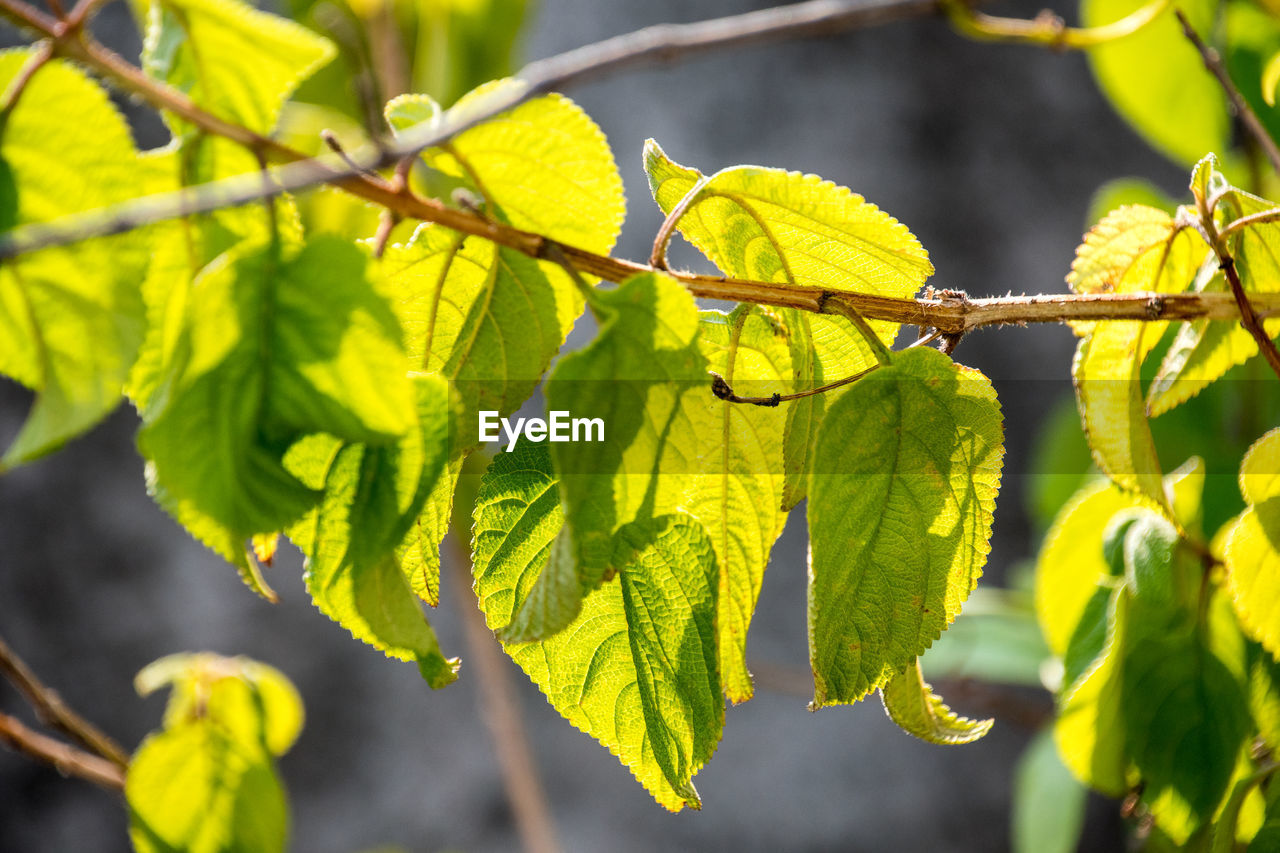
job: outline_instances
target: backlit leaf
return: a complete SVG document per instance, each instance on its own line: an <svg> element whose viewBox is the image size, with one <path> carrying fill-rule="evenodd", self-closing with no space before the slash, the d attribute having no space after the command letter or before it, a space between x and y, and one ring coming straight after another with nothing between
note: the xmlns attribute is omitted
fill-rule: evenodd
<svg viewBox="0 0 1280 853"><path fill-rule="evenodd" d="M488 409L509 416L530 396L583 308L583 297L564 270L478 238L468 238L439 226L423 225L407 245L389 245L382 263L392 285L396 309L404 326L410 359L419 369L449 378L460 403L457 425L451 435L451 459L401 550L401 565L417 593L433 604L437 598L440 542L448 526L453 492L463 456L477 446L477 412ZM597 252L608 252L616 239L625 212L622 186L612 154L600 129L569 99L550 94L525 103L454 137L446 146L422 153L427 166L469 187L488 212L501 221ZM423 96L407 96L388 104L388 118L398 131L434 116L435 106ZM477 88L452 109L467 111L509 81Z"/></svg>
<svg viewBox="0 0 1280 853"><path fill-rule="evenodd" d="M1080 326L1076 331L1087 335L1078 348L1072 371L1085 431L1099 467L1122 488L1137 493L1156 506L1167 508L1167 498L1162 487L1160 468L1142 400L1139 373L1143 359L1158 342L1166 322L1112 321ZM1137 206L1119 209L1093 229L1078 250L1069 281L1078 292L1180 292L1189 286L1208 251L1199 235L1189 228L1179 228L1165 212Z"/></svg>
<svg viewBox="0 0 1280 853"><path fill-rule="evenodd" d="M148 12L142 64L148 75L187 94L198 107L264 135L274 131L283 104L300 83L335 56L335 46L327 39L291 21L258 10L238 0L151 0Z"/></svg>
<svg viewBox="0 0 1280 853"><path fill-rule="evenodd" d="M662 805L671 810L701 805L690 779L712 755L720 738L724 712L717 666L715 619L717 581L714 548L700 524L686 516L665 516L625 526L618 533L620 577L599 586L582 601L580 614L568 628L540 642L506 645L507 651L569 721L607 746ZM492 607L501 617L516 599L517 587L532 585L519 560L478 567L477 593L488 615ZM556 502L527 502L527 483L512 480L515 505L525 507L520 530L530 532L526 552L549 549L562 515ZM499 481L495 479L481 487L488 500L476 517L482 525L489 513L500 510ZM505 469L497 476L511 478Z"/></svg>
<svg viewBox="0 0 1280 853"><path fill-rule="evenodd" d="M309 440L286 460L287 467L301 480L325 493L320 505L289 530L290 537L306 555L306 586L318 608L361 640L400 660L415 660L432 687L445 686L454 680L459 662L445 658L396 559L396 550L441 476L447 452L450 413L446 383L437 377L419 374L414 377L417 392L419 425L395 445L377 447L355 444L340 448L330 439Z"/></svg>
<svg viewBox="0 0 1280 853"><path fill-rule="evenodd" d="M878 687L924 652L954 618L976 583L989 550L990 527L1003 459L1003 433L999 406L989 382L980 373L958 366L935 350L919 348L896 355L892 365L870 374L831 407L814 450L823 463L812 471L809 490L810 571L809 604L810 655L815 678L814 707L855 701Z"/></svg>
<svg viewBox="0 0 1280 853"><path fill-rule="evenodd" d="M1243 459L1240 475L1241 491L1250 506L1231 527L1227 537L1224 556L1227 569L1227 585L1233 597L1237 614L1244 630L1280 660L1280 430L1272 430L1254 444Z"/></svg>
<svg viewBox="0 0 1280 853"><path fill-rule="evenodd" d="M37 251L0 266L0 371L38 393L29 417L0 460L0 470L38 458L95 424L118 404L123 386L143 336L144 310L138 287L147 267L147 230ZM155 159L138 156L128 126L101 87L68 62L53 59L31 78L17 105L6 115L0 143L0 225L4 228L45 221L172 188L157 171ZM7 89L33 54L33 48L0 51L0 89Z"/></svg>
<svg viewBox="0 0 1280 853"><path fill-rule="evenodd" d="M1195 48L1188 42L1170 8L1165 10L1157 19L1133 34L1090 49L1089 60L1100 87L1115 107L1157 150L1184 166L1192 164L1207 151L1224 150L1229 140L1230 125L1226 102L1217 83L1205 69ZM1119 20L1143 6L1143 0L1084 0L1080 9L1083 26L1096 27ZM1207 0L1179 4L1194 28L1206 38L1213 28L1218 4Z"/></svg>
<svg viewBox="0 0 1280 853"><path fill-rule="evenodd" d="M669 215L680 206L679 232L730 277L909 298L934 271L927 254L907 228L859 195L816 176L752 166L735 166L708 176L670 160L653 139L645 145L645 165L655 202ZM807 314L789 309L780 312L793 341L793 390L806 390L859 373L876 362L868 347L846 318ZM789 406L787 434L787 509L804 497L805 473L812 461L808 453L829 400L820 396L802 399ZM893 342L898 325L887 321L870 321L870 325L887 345Z"/></svg>
<svg viewBox="0 0 1280 853"><path fill-rule="evenodd" d="M274 532L297 520L320 496L287 471L281 459L289 445L303 435L320 431L350 441L386 444L409 431L415 422L412 389L405 374L399 326L370 278L365 257L355 246L332 238L317 238L295 255L280 258L272 247L229 251L203 270L185 308L179 351L145 417L138 444L150 463L150 484L160 504L225 557L243 553L245 540L254 534Z"/></svg>
<svg viewBox="0 0 1280 853"><path fill-rule="evenodd" d="M895 674L881 690L882 699L887 713L898 726L911 735L933 744L964 744L978 740L990 730L995 720L973 720L956 715L923 679L918 662L902 672Z"/></svg>

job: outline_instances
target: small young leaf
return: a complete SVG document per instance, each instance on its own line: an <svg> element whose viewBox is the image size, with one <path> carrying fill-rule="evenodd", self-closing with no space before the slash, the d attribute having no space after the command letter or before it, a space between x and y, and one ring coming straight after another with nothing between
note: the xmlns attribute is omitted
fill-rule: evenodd
<svg viewBox="0 0 1280 853"><path fill-rule="evenodd" d="M150 664L137 676L137 689L144 695L166 685L174 689L165 713L164 729L147 737L129 763L125 788L130 818L130 835L136 849L145 853L169 853L174 850L211 853L233 850L282 851L287 838L288 818L286 798L272 759L288 750L301 730L303 709L294 686L276 669L244 658L227 658L205 653L173 655Z"/></svg>
<svg viewBox="0 0 1280 853"><path fill-rule="evenodd" d="M131 760L126 780L125 797L129 807L131 840L137 853L168 853L177 849L189 853L221 853L229 850L284 851L288 832L288 809L285 794L269 757L245 746L208 721L195 721L147 736Z"/></svg>
<svg viewBox="0 0 1280 853"><path fill-rule="evenodd" d="M302 700L293 684L274 667L243 657L228 658L208 653L188 653L165 656L143 668L135 678L135 690L144 697L166 686L173 689L163 718L166 728L176 728L199 718L210 718L234 739L248 747L264 747L272 755L282 755L289 750L301 732L304 716Z"/></svg>
<svg viewBox="0 0 1280 853"><path fill-rule="evenodd" d="M918 662L892 677L880 690L886 712L895 723L907 733L930 743L943 745L971 743L983 737L994 723L993 719L977 721L955 715L924 679Z"/></svg>
<svg viewBox="0 0 1280 853"><path fill-rule="evenodd" d="M809 604L810 659L816 679L813 707L857 701L915 660L955 618L979 577L989 549L988 539L1003 459L1003 437L1000 410L989 381L978 372L960 367L935 350L919 348L896 355L893 364L871 374L830 407L814 452L823 462L811 472L809 491L810 569Z"/></svg>

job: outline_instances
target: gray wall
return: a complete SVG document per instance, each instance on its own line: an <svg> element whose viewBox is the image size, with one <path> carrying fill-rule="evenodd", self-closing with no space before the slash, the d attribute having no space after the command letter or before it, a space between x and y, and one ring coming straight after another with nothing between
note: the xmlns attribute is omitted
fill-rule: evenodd
<svg viewBox="0 0 1280 853"><path fill-rule="evenodd" d="M267 606L242 587L233 571L186 537L144 494L131 411L123 408L98 429L52 458L0 478L0 632L74 705L131 746L159 722L162 702L133 695L130 678L146 662L175 651L204 649L254 656L283 669L303 691L309 718L301 739L281 763L294 808L294 850L330 853L397 843L410 851L511 849L517 844L471 671L445 692L428 691L411 666L387 661L320 616L304 595L297 553L287 553L269 573L284 602ZM1182 173L1150 154L1099 98L1081 56L967 42L929 20L808 42L751 48L662 70L632 71L570 92L602 126L621 164L631 206L619 254L643 259L660 220L639 165L642 141L653 135L675 159L708 171L741 162L809 171L851 187L910 225L931 253L938 271L934 284L980 295L1061 291L1091 191L1107 177L1137 173L1181 193ZM705 805L702 813L665 814L605 750L560 719L514 666L510 666L563 841L572 850L730 849L995 850L1006 848L1011 769L1029 733L1008 719L976 746L928 747L897 731L874 701L810 715L801 697L764 688L750 704L730 710L719 753L697 780ZM1006 411L1009 452L989 575L996 578L1036 549L1022 504L1028 453L1038 420L1067 387L1072 338L1060 327L988 331L964 340L956 358L992 375ZM125 850L125 816L117 800L87 785L0 750L0 851ZM525 52L532 59L650 23L691 20L764 6L736 0L637 3L541 0ZM750 641L753 658L805 672L803 514L797 511L774 553ZM0 381L0 444L14 435L29 402L25 392ZM453 591L431 618L449 651L465 653ZM1118 826L1106 804L1093 804L1090 849L1119 848ZM13 692L0 685L0 711L22 707ZM106 25L121 33L123 4L115 4ZM691 266L700 261L683 246L672 257ZM1039 6L1022 2L1015 12L1033 16Z"/></svg>

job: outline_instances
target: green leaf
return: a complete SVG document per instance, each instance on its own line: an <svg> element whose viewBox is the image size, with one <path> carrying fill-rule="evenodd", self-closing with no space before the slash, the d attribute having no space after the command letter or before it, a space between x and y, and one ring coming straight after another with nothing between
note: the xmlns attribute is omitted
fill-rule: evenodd
<svg viewBox="0 0 1280 853"><path fill-rule="evenodd" d="M1238 321L1195 320L1183 323L1170 346L1148 391L1147 410L1152 415L1159 415L1190 399L1233 367L1247 361L1258 353L1257 343ZM1260 222L1239 229L1229 237L1228 248L1234 258L1245 291L1251 293L1280 291L1280 223ZM1217 167L1216 157L1208 156L1198 168L1193 187L1200 195L1219 198L1219 208L1232 217L1242 217L1275 210L1273 203L1230 186ZM1230 291L1216 261L1206 261L1195 281L1195 292L1225 293ZM1264 330L1273 338L1280 333L1280 318L1263 319ZM1211 180L1214 190L1196 187Z"/></svg>
<svg viewBox="0 0 1280 853"><path fill-rule="evenodd" d="M1261 85L1262 94L1268 106L1276 106L1276 90L1280 83L1280 52L1276 52L1267 62L1263 74Z"/></svg>
<svg viewBox="0 0 1280 853"><path fill-rule="evenodd" d="M690 778L709 760L722 734L724 709L718 676L715 626L717 574L713 546L700 524L686 516L666 516L626 526L618 533L620 579L602 585L583 600L580 614L569 628L541 642L506 645L508 651L564 717L611 749L661 805L674 811L686 805L701 806ZM512 573L491 572L476 578L480 600L501 606L512 597ZM534 523L541 528L542 513L558 514L558 507L544 506Z"/></svg>
<svg viewBox="0 0 1280 853"><path fill-rule="evenodd" d="M644 161L654 199L669 217L679 207L678 229L682 235L730 277L909 298L934 271L926 252L906 227L853 192L816 176L750 166L732 167L708 176L670 160L654 140L646 141ZM806 390L859 373L874 364L876 358L846 318L811 315L788 309L781 313L792 339L793 391ZM784 507L789 509L804 497L805 473L812 462L809 453L828 400L820 396L802 399L789 406L787 432L787 493ZM881 320L869 323L884 343L892 344L899 325Z"/></svg>
<svg viewBox="0 0 1280 853"><path fill-rule="evenodd" d="M1130 527L1124 539L1124 558L1127 586L1133 596L1150 607L1168 610L1177 606L1179 599L1174 565L1179 539L1177 531L1167 520L1152 514L1145 514Z"/></svg>
<svg viewBox="0 0 1280 853"><path fill-rule="evenodd" d="M451 414L446 383L438 377L418 374L415 378L420 425L396 445L381 447L351 444L340 449L327 437L302 443L288 458L289 467L300 479L324 490L322 503L289 531L290 537L306 555L306 585L318 608L358 638L396 659L416 661L432 688L444 686L455 680L458 661L446 659L396 558L396 549L418 516L425 500L442 476L447 450Z"/></svg>
<svg viewBox="0 0 1280 853"><path fill-rule="evenodd" d="M285 794L269 757L248 748L206 721L196 721L146 737L130 763L124 792L129 809L131 841L138 853L167 853L178 850L194 853L220 853L231 850L284 851L288 832L288 809Z"/></svg>
<svg viewBox="0 0 1280 853"><path fill-rule="evenodd" d="M720 570L718 625L721 675L726 696L736 704L749 700L754 691L746 663L746 639L771 549L785 524L783 456L785 413L779 408L737 404L717 399L708 406L715 417L696 421L700 428L697 471L691 478L684 508L703 522L713 541ZM697 344L710 369L720 375L741 395L767 397L790 377L790 354L785 329L774 318L744 304L727 315L716 312L702 312Z"/></svg>
<svg viewBox="0 0 1280 853"><path fill-rule="evenodd" d="M489 627L506 643L547 639L567 627L577 616L592 584L578 573L568 528L564 527L559 488L546 445L527 443L497 455L483 478L474 509L473 544L473 569L476 579L475 588Z"/></svg>
<svg viewBox="0 0 1280 853"><path fill-rule="evenodd" d="M884 707L891 719L907 733L930 743L943 745L971 743L983 737L994 723L993 719L979 721L957 716L951 710L923 679L918 661L905 670L893 675L881 690Z"/></svg>
<svg viewBox="0 0 1280 853"><path fill-rule="evenodd" d="M1078 325L1076 332L1089 335L1079 344L1072 371L1085 431L1099 467L1123 489L1135 492L1155 506L1171 512L1161 484L1160 466L1143 407L1139 375L1143 359L1159 340L1167 324L1163 322L1113 321ZM1204 261L1208 249L1195 231L1179 226L1164 212L1135 206L1117 210L1093 229L1079 248L1068 280L1078 293L1150 291L1156 293L1184 291Z"/></svg>
<svg viewBox="0 0 1280 853"><path fill-rule="evenodd" d="M1084 823L1087 791L1072 776L1060 759L1050 733L1042 730L1033 739L1020 758L1015 771L1012 807L1011 845L1014 853L1073 853L1077 850Z"/></svg>
<svg viewBox="0 0 1280 853"><path fill-rule="evenodd" d="M115 407L143 336L144 314L137 283L146 273L148 230L46 249L4 262L0 276L0 371L38 393L26 422L0 461L0 470L31 461L92 426ZM0 228L55 220L63 216L126 201L140 194L170 189L152 159L138 156L127 124L98 84L65 60L51 60L32 77L15 107L7 114L0 140ZM6 90L35 53L32 48L0 51L0 89Z"/></svg>
<svg viewBox="0 0 1280 853"><path fill-rule="evenodd" d="M1231 593L1241 625L1250 636L1259 642L1276 658L1280 660L1280 613L1276 610L1280 597L1280 428L1266 434L1251 447L1241 463L1240 489L1250 506L1231 527L1226 540L1224 556L1227 573L1227 587Z"/></svg>
<svg viewBox="0 0 1280 853"><path fill-rule="evenodd" d="M576 563L591 587L620 567L614 564L614 533L626 524L672 511L680 505L693 475L698 473L699 419L709 419L712 397L705 357L698 347L699 316L692 296L674 280L659 274L634 275L615 290L599 292L594 298L601 318L599 335L587 347L563 356L544 387L549 411L569 411L576 417L602 418L607 426L606 441L552 443L551 455L561 480L561 498L573 539Z"/></svg>
<svg viewBox="0 0 1280 853"><path fill-rule="evenodd" d="M423 225L408 244L388 246L382 263L393 289L395 306L405 330L409 358L419 369L451 379L460 403L449 465L401 550L402 566L417 593L433 604L437 596L440 542L448 528L453 491L463 457L478 445L477 416L484 409L510 415L531 395L583 308L583 296L562 268L438 226ZM621 182L608 144L598 127L570 99L548 94L457 135L445 148L424 151L423 160L434 170L469 185L490 214L504 222L596 252L608 253L618 235L625 208ZM408 96L388 104L388 119L400 131L416 120L433 120L435 105L422 96ZM466 112L511 81L483 85L452 108Z"/></svg>
<svg viewBox="0 0 1280 853"><path fill-rule="evenodd" d="M1062 508L1046 536L1036 567L1035 606L1038 620L1050 650L1056 655L1063 656L1088 602L1101 580L1110 574L1103 550L1103 535L1110 521L1120 512L1141 506L1136 496L1121 491L1111 483L1098 481L1083 488ZM1175 512L1181 524L1190 526L1204 482L1203 462L1192 460L1165 476L1165 488L1172 493Z"/></svg>
<svg viewBox="0 0 1280 853"><path fill-rule="evenodd" d="M1159 151L1184 166L1195 162L1206 152L1226 149L1231 134L1226 102L1216 81L1206 71L1195 48L1187 40L1171 10L1167 10L1137 33L1090 49L1089 60L1100 87L1118 111ZM1080 9L1083 26L1094 27L1114 22L1139 9L1143 0L1084 0ZM1195 0L1180 6L1198 33L1207 34L1213 29L1217 6L1212 0Z"/></svg>
<svg viewBox="0 0 1280 853"><path fill-rule="evenodd" d="M1238 681L1191 629L1162 629L1154 625L1141 626L1137 636L1126 644L1121 698L1126 736L1126 749L1145 781L1148 796L1156 797L1165 792L1184 803L1201 822L1211 817L1225 796L1239 750L1248 732L1249 722L1244 693Z"/></svg>
<svg viewBox="0 0 1280 853"><path fill-rule="evenodd" d="M823 464L812 471L809 488L810 573L809 602L810 657L815 677L814 707L855 701L878 687L920 655L954 619L976 583L989 550L988 538L1003 458L1003 438L1000 410L989 381L979 373L956 365L938 351L921 348L898 354L891 365L867 376L830 408L814 451Z"/></svg>
<svg viewBox="0 0 1280 853"><path fill-rule="evenodd" d="M249 535L274 532L297 520L320 497L286 470L282 460L286 448L302 435L322 431L346 440L385 444L410 431L415 422L412 388L405 374L399 326L371 279L364 255L353 245L322 236L291 257L279 257L277 248L244 248L224 254L200 273L186 306L176 356L145 415L138 445L149 462L149 483L159 502L203 541L235 563Z"/></svg>
<svg viewBox="0 0 1280 853"><path fill-rule="evenodd" d="M337 55L332 42L287 19L261 12L238 0L152 0L148 10L142 65L148 75L185 93L198 107L264 135L274 131L282 106L300 83Z"/></svg>

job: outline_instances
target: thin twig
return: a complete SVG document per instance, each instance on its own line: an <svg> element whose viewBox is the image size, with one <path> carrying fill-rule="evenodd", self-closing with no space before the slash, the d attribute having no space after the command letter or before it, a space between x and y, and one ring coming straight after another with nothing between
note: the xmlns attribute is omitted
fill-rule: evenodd
<svg viewBox="0 0 1280 853"><path fill-rule="evenodd" d="M1206 68L1217 80L1245 129L1263 150L1276 173L1280 175L1280 149L1245 100L1231 79L1217 51L1207 45L1193 27L1181 9L1175 9L1175 14L1181 24L1186 37L1198 51Z"/></svg>
<svg viewBox="0 0 1280 853"><path fill-rule="evenodd" d="M128 755L113 739L69 708L54 691L42 683L31 668L0 638L0 673L22 693L41 720L47 725L66 734L77 742L109 762L121 768L128 765Z"/></svg>
<svg viewBox="0 0 1280 853"><path fill-rule="evenodd" d="M75 776L111 790L123 791L125 779L124 770L112 762L32 730L13 717L0 712L0 742L14 750L35 759L52 765L65 775Z"/></svg>
<svg viewBox="0 0 1280 853"><path fill-rule="evenodd" d="M1033 19L1022 19L992 16L976 11L964 0L945 0L942 7L958 32L971 38L982 41L1029 45L1060 50L1072 49L1081 50L1112 42L1136 33L1154 20L1168 8L1170 0L1152 0L1128 15L1112 23L1096 27L1082 28L1068 27L1061 17L1046 10Z"/></svg>
<svg viewBox="0 0 1280 853"><path fill-rule="evenodd" d="M877 364L854 375L815 388L788 394L775 393L767 397L743 397L735 394L729 382L718 373L710 372L713 378L712 391L716 397L727 402L768 407L775 407L784 402L818 395L852 383L878 369L881 365Z"/></svg>
<svg viewBox="0 0 1280 853"><path fill-rule="evenodd" d="M396 163L425 147L441 144L464 130L546 90L643 62L671 60L710 49L780 38L840 31L936 12L936 0L876 0L869 2L813 1L695 24L649 28L531 64L521 73L523 85L500 87L465 114L446 113L440 122L407 130L396 141L350 154L347 163L335 155L312 158L202 111L182 94L155 81L87 37L58 43L60 53L82 62L130 92L203 128L279 160L297 160L273 171L274 187L265 187L257 175L239 176L176 192L152 196L43 223L27 225L0 234L0 259L43 248L126 231L156 222L253 202L267 193L292 191L329 182L385 207L403 217L428 221L511 248L535 258L547 258L547 245L555 243L579 272L615 282L653 267L592 253L406 192L398 193L362 174L361 170ZM1162 296L1153 311L1153 297L1145 294L1046 295L967 300L944 297L913 300L680 273L672 274L696 296L830 313L844 307L866 318L930 326L944 333L957 333L991 325L1096 320L1228 319L1237 316L1238 306L1229 294L1174 294ZM0 15L44 35L56 35L58 22L19 0L0 0ZM1254 308L1264 314L1280 312L1280 294L1261 294L1254 298Z"/></svg>
<svg viewBox="0 0 1280 853"><path fill-rule="evenodd" d="M1280 377L1280 352L1261 324L1245 292L1232 256L1223 252L1219 253L1220 266L1230 287L1232 295L1238 307L1241 321L1246 330L1250 333L1271 369Z"/></svg>
<svg viewBox="0 0 1280 853"><path fill-rule="evenodd" d="M54 43L46 38L37 44L33 53L22 66L0 98L0 115L8 113L14 109L36 73L52 59L54 54Z"/></svg>
<svg viewBox="0 0 1280 853"><path fill-rule="evenodd" d="M511 805L516 828L526 853L555 853L560 849L555 826L528 740L507 664L493 634L488 628L471 592L472 578L469 550L460 545L456 533L447 537L453 559L447 561L454 569L451 586L457 594L469 659L474 665L481 694L480 713L489 731L502 772L504 786Z"/></svg>
<svg viewBox="0 0 1280 853"><path fill-rule="evenodd" d="M226 137L277 162L295 164L277 173L281 190L290 191L329 182L401 215L456 227L455 212L440 202L395 193L364 175L365 171L390 165L425 148L438 145L469 128L538 95L588 79L595 79L634 65L671 62L714 50L791 38L831 34L936 13L939 0L817 0L690 24L651 27L532 63L519 72L516 85L500 87L467 110L446 114L442 121L405 131L396 140L376 143L350 155L349 162L333 157L310 159L294 149L203 110L182 93L156 81L82 32L69 38L61 23L21 0L0 0L0 16L55 42L55 54L80 62L123 90L214 135ZM62 228L38 232L42 239L33 241L19 228L0 239L0 258L45 246L128 230L161 219L177 218L255 200L245 196L261 189L231 180L211 185L207 195L169 194L163 202L119 206L89 218L75 217L75 231Z"/></svg>

